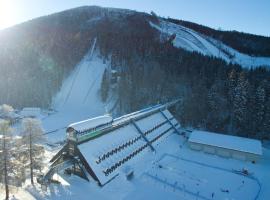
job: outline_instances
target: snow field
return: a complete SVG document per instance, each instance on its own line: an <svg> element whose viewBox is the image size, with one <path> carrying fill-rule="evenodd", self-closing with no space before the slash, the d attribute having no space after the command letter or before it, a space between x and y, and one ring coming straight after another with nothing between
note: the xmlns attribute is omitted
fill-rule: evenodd
<svg viewBox="0 0 270 200"><path fill-rule="evenodd" d="M234 49L226 45L221 42L190 29L183 26L168 22L164 20L160 20L160 25L157 25L151 22L149 22L151 26L167 36L170 36L176 33L176 37L173 41L174 46L178 48L182 48L189 51L195 51L200 53L204 55L212 56L220 58L224 60L228 63L236 63L244 67L248 68L262 66L270 66L270 57L255 57L251 56L241 53Z"/></svg>
<svg viewBox="0 0 270 200"><path fill-rule="evenodd" d="M56 96L53 101L53 107L57 112L43 119L43 124L46 132L55 131L52 133L47 135L49 142L53 143L65 140L66 137L65 130L68 125L75 122L80 121L94 117L104 115L106 106L103 102L102 104L99 94L100 87L104 70L108 67L108 63L104 64L102 59L98 55L95 49L96 40L94 40L89 51L66 80L64 81L62 86L60 90Z"/></svg>
<svg viewBox="0 0 270 200"><path fill-rule="evenodd" d="M191 160L187 160L176 157L172 155L165 154L161 160L148 172L143 175L144 180L159 187L167 188L180 196L187 196L188 198L209 199L242 199L244 196L246 200L255 198L260 189L260 187L256 180L246 177L242 175L236 174L229 170L219 168L209 165L200 164Z"/></svg>

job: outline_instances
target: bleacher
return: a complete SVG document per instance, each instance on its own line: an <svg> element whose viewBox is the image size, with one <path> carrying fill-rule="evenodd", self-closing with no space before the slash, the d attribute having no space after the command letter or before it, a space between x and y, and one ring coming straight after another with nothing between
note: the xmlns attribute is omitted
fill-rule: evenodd
<svg viewBox="0 0 270 200"><path fill-rule="evenodd" d="M91 180L90 176L102 186L110 181L126 169L140 161L145 156L153 156L152 152L158 151L159 146L157 145L167 138L171 134L181 134L179 131L180 126L176 119L172 115L167 108L178 102L178 100L163 105L159 105L139 111L114 119L112 124L99 133L99 136L89 140L85 140L78 143L72 140L67 140L67 143L63 147L51 160L50 170L38 181L42 184L48 184L56 168L58 170L62 165L62 163L67 163L71 166L65 166L64 170L72 171L72 169L76 164L80 169L80 176L86 180ZM133 171L129 170L129 174L133 175Z"/></svg>
<svg viewBox="0 0 270 200"><path fill-rule="evenodd" d="M134 121L130 120L128 124L112 131L100 137L78 145L77 147L97 178L100 184L103 185L119 174L120 170L126 165L132 165L132 162L136 162L136 158L143 156L147 152L156 149L158 143L162 141L165 136L176 132L174 127L179 128L181 127L168 110L157 112L145 118Z"/></svg>

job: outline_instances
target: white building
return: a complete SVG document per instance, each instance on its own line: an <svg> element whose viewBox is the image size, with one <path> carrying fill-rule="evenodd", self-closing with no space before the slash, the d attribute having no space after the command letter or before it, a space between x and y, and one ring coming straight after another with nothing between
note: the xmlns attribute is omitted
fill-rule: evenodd
<svg viewBox="0 0 270 200"><path fill-rule="evenodd" d="M230 157L241 160L253 161L257 161L262 155L262 143L258 140L240 137L227 135L208 132L202 131L193 131L190 135L188 142L191 149L196 150L201 150L205 152L205 153L214 154L224 157L230 158Z"/></svg>
<svg viewBox="0 0 270 200"><path fill-rule="evenodd" d="M25 109L24 107L20 113L21 116L23 117L27 117L36 118L40 117L41 113L41 109L36 107L25 107Z"/></svg>

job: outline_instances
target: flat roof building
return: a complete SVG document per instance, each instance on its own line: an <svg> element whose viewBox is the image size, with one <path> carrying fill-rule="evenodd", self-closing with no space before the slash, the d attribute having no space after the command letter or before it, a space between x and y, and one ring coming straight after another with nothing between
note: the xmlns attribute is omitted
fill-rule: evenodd
<svg viewBox="0 0 270 200"><path fill-rule="evenodd" d="M262 155L262 146L261 141L258 140L241 137L234 136L215 133L203 131L193 131L190 135L188 142L191 149L197 150L201 150L207 153L214 154L224 157L230 157L242 160L257 161Z"/></svg>
<svg viewBox="0 0 270 200"><path fill-rule="evenodd" d="M21 116L24 117L38 118L41 114L41 109L36 107L25 107L25 109L24 107L20 113Z"/></svg>

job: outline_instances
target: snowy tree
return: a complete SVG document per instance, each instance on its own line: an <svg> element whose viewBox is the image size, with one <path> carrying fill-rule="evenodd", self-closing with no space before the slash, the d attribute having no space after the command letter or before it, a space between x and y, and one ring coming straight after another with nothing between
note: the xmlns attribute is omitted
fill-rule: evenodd
<svg viewBox="0 0 270 200"><path fill-rule="evenodd" d="M248 82L245 77L245 74L242 72L239 77L237 83L236 87L234 88L233 105L233 120L236 131L238 131L244 128L247 116L247 112L248 92Z"/></svg>
<svg viewBox="0 0 270 200"><path fill-rule="evenodd" d="M228 120L228 112L223 112L224 109L228 109L227 101L225 97L225 92L223 95L223 91L225 86L225 82L219 81L215 81L211 87L208 91L207 100L208 111L207 112L207 129L208 129L212 131L221 131L219 130L225 131L224 120L225 122L227 118Z"/></svg>
<svg viewBox="0 0 270 200"><path fill-rule="evenodd" d="M269 134L270 126L270 98L266 101L265 108L265 114L263 122L263 133L262 137L265 138L266 138L270 139L270 132Z"/></svg>
<svg viewBox="0 0 270 200"><path fill-rule="evenodd" d="M264 88L263 88L261 84L257 89L256 92L256 104L255 106L256 110L255 117L256 115L255 121L257 128L257 134L261 135L263 127L263 122L265 111L265 100L266 96Z"/></svg>
<svg viewBox="0 0 270 200"><path fill-rule="evenodd" d="M40 144L45 141L45 138L43 134L43 130L42 128L41 123L38 119L28 118L24 118L22 122L22 126L23 144L26 148L26 159L27 159L29 163L30 171L31 183L34 184L34 179L33 181L34 174L34 170L38 170L40 171L42 166L42 162L44 151L43 147Z"/></svg>
<svg viewBox="0 0 270 200"><path fill-rule="evenodd" d="M0 106L0 115L4 117L8 116L10 114L8 113L14 112L14 110L12 106L5 104L4 104Z"/></svg>
<svg viewBox="0 0 270 200"><path fill-rule="evenodd" d="M11 184L11 180L16 174L17 169L18 165L17 164L16 159L14 159L14 155L16 155L14 145L14 139L12 135L12 130L9 125L9 122L5 120L0 120L0 133L3 135L0 135L0 182L2 182L5 186L6 199L9 199L9 185Z"/></svg>
<svg viewBox="0 0 270 200"><path fill-rule="evenodd" d="M230 103L232 104L234 97L234 88L236 87L237 79L236 72L234 69L229 73L228 82L228 98Z"/></svg>

